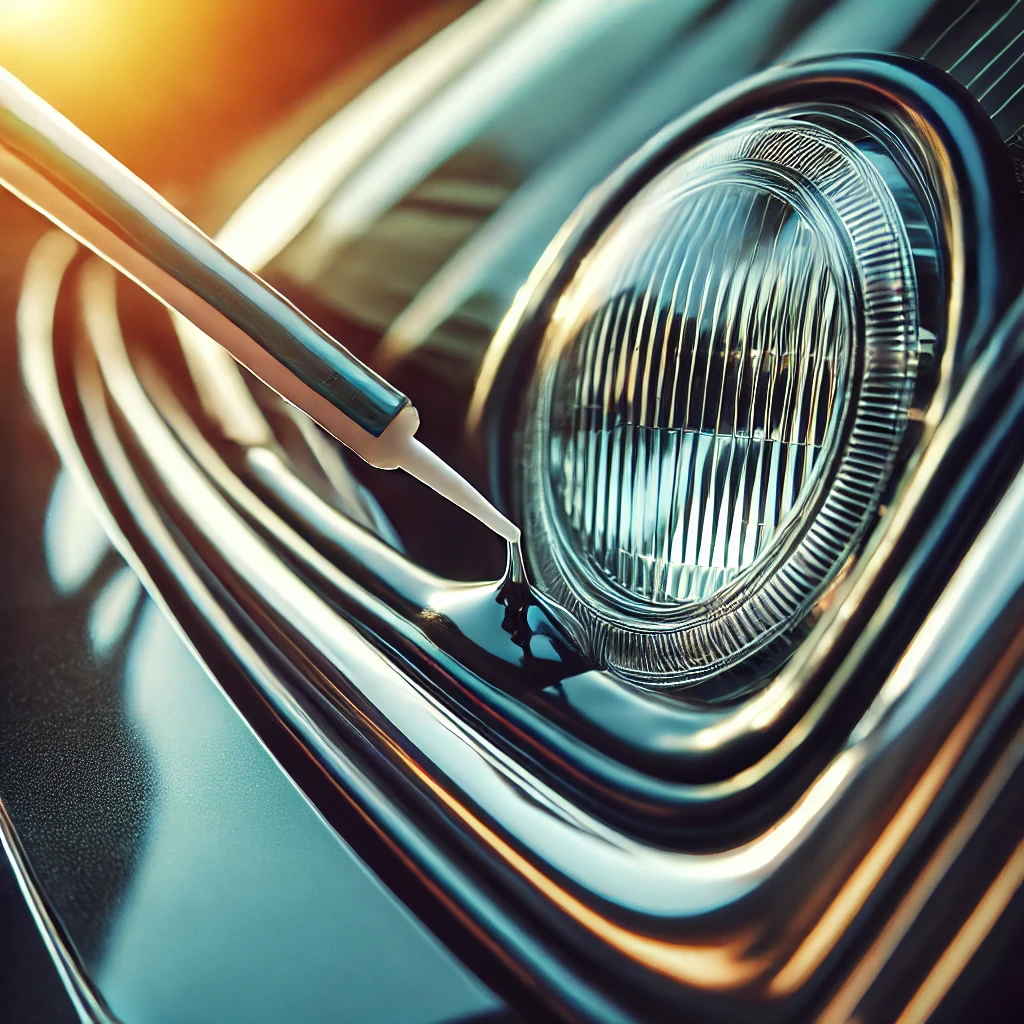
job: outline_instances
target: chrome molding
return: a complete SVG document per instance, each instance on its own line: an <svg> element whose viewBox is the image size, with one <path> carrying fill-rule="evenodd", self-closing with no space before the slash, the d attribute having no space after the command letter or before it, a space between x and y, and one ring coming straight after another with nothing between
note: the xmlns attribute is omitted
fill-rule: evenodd
<svg viewBox="0 0 1024 1024"><path fill-rule="evenodd" d="M95 264L64 274L70 254L49 238L34 259L39 287L27 289L19 323L24 376L50 436L144 584L233 699L260 702L333 785L323 813L355 808L472 942L484 947L525 1004L571 1020L638 1021L690 1015L743 1021L870 1018L881 1006L902 1021L923 1020L1024 878L1018 836L996 831L1024 796L1024 530L1024 483L1018 439L1024 426L1024 302L1014 261L1020 221L993 135L971 105L912 63L854 59L768 73L659 137L585 212L621 197L700 133L780 96L815 95L845 74L865 94L903 97L905 119L946 191L945 228L954 283L944 381L899 494L853 573L793 659L766 687L734 704L677 701L630 687L583 664L545 606L513 607L496 583L456 584L427 572L342 513L293 466L246 390L244 428L211 430L196 399L221 371L192 361L192 385L172 377L135 327L123 329L111 275ZM391 330L383 355L396 360L416 348L477 268L468 245ZM553 254L511 313L501 336L510 346L565 266ZM495 19L472 45L491 46L526 4L486 5ZM77 336L51 330L58 291L79 310L84 326ZM497 353L483 376L476 410L482 423L499 364ZM333 190L332 153L322 166L292 164ZM571 250L589 229L577 222L555 242L554 254ZM957 908L936 926L937 906ZM271 179L265 196L292 179Z"/></svg>
<svg viewBox="0 0 1024 1024"><path fill-rule="evenodd" d="M360 589L346 574L309 550L300 574L257 529L274 515L251 493L240 506L192 459L141 384L120 338L111 280L100 266L86 268L83 297L89 343L74 360L77 399L63 387L43 389L39 372L32 392L47 420L75 439L71 458L85 461L115 517L141 533L135 556L175 577L189 604L233 646L257 686L381 828L481 929L496 928L528 969L544 977L566 1011L608 1020L644 1016L651 999L696 1007L795 1007L832 990L856 963L835 964L835 950L883 923L869 913L883 894L907 885L910 854L951 827L950 803L965 792L965 773L980 756L978 735L1019 714L1017 624L1024 601L1024 572L1004 571L1023 564L1024 477L1016 479L910 646L865 712L786 808L753 836L716 852L702 852L680 835L676 850L645 841L601 822L489 738L472 719L443 701L414 668L378 646L335 608L339 595ZM387 799L342 752L336 737L340 721L380 755L372 768L398 800ZM435 847L444 822L443 841L460 846L472 865L462 877ZM293 663L301 648L306 670L285 676L269 668L267 644ZM228 617L209 587L227 587L247 613ZM23 338L24 358L43 366L46 338ZM195 617L177 609L178 623L201 651ZM572 950L556 957L542 937L549 930ZM435 824L431 839L410 824L425 813ZM508 894L483 908L479 887ZM85 420L73 429L63 410L77 408ZM602 994L601 976L629 979ZM62 380L60 347L50 384ZM534 924L523 933L522 913Z"/></svg>

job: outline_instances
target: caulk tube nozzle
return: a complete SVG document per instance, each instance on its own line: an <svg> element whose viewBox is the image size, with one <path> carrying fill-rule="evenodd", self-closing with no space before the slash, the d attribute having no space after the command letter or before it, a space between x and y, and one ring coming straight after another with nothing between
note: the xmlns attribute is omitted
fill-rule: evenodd
<svg viewBox="0 0 1024 1024"><path fill-rule="evenodd" d="M0 68L0 184L19 196L225 348L243 365L372 465L386 469L403 468L513 542L518 540L519 530L458 475L414 438L420 417L407 398L259 278L243 268L157 194L10 74Z"/></svg>
<svg viewBox="0 0 1024 1024"><path fill-rule="evenodd" d="M460 475L415 437L410 437L400 465L404 470L475 517L512 545L520 543L521 530L503 515Z"/></svg>
<svg viewBox="0 0 1024 1024"><path fill-rule="evenodd" d="M512 545L518 545L520 538L520 529L503 515L461 476L411 434L405 439L403 449L399 455L399 467L407 472L479 520Z"/></svg>
<svg viewBox="0 0 1024 1024"><path fill-rule="evenodd" d="M360 428L324 399L310 391L301 407L330 432L372 466L383 469L402 469L479 520L511 544L518 544L521 531L463 478L414 436L420 422L417 410L410 404L405 406L379 436L375 437Z"/></svg>

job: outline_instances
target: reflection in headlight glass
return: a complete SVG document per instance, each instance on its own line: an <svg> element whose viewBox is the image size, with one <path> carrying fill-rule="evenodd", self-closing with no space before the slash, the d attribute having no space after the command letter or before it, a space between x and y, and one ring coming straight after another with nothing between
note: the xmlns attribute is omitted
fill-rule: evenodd
<svg viewBox="0 0 1024 1024"><path fill-rule="evenodd" d="M568 529L595 569L639 597L668 603L708 598L756 561L823 468L822 448L831 438L847 369L853 323L842 293L843 283L819 232L788 198L755 184L715 181L651 203L643 215L607 234L590 273L611 279L591 284L609 298L589 313L561 358L551 407L561 419L549 433L557 498Z"/></svg>

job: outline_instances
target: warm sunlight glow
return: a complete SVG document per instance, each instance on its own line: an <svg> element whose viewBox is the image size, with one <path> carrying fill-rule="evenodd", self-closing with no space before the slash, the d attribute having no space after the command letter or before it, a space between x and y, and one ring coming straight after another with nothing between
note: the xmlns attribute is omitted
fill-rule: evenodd
<svg viewBox="0 0 1024 1024"><path fill-rule="evenodd" d="M110 26L118 22L131 20L126 14L134 5L127 6L117 0L0 0L0 48L7 63L38 64L50 74L67 61L93 60L90 54L104 46L104 36L110 38Z"/></svg>
<svg viewBox="0 0 1024 1024"><path fill-rule="evenodd" d="M114 151L166 91L175 65L188 67L187 40L182 29L197 20L192 3L157 4L134 0L0 0L0 64L87 131L101 139Z"/></svg>
<svg viewBox="0 0 1024 1024"><path fill-rule="evenodd" d="M332 74L380 32L382 16L377 4L362 4L354 0L304 0L298 4L267 0L0 0L0 66L11 72L152 185L174 193L179 184L207 179L216 165L262 131L326 76ZM413 0L380 0L395 16Z"/></svg>
<svg viewBox="0 0 1024 1024"><path fill-rule="evenodd" d="M74 6L74 0L0 0L0 24L3 34L37 31L40 26L44 26L68 8Z"/></svg>

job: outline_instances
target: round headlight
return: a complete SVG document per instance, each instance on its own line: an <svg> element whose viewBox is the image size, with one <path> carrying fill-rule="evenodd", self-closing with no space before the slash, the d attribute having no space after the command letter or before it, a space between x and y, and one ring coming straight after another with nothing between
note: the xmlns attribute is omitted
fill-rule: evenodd
<svg viewBox="0 0 1024 1024"><path fill-rule="evenodd" d="M911 187L875 134L827 112L781 113L743 123L708 140L648 183L606 226L553 307L527 409L522 514L537 582L585 624L586 642L599 663L650 686L700 682L763 651L798 624L840 572L879 508L904 432L916 381L920 332L913 233L927 221Z"/></svg>

